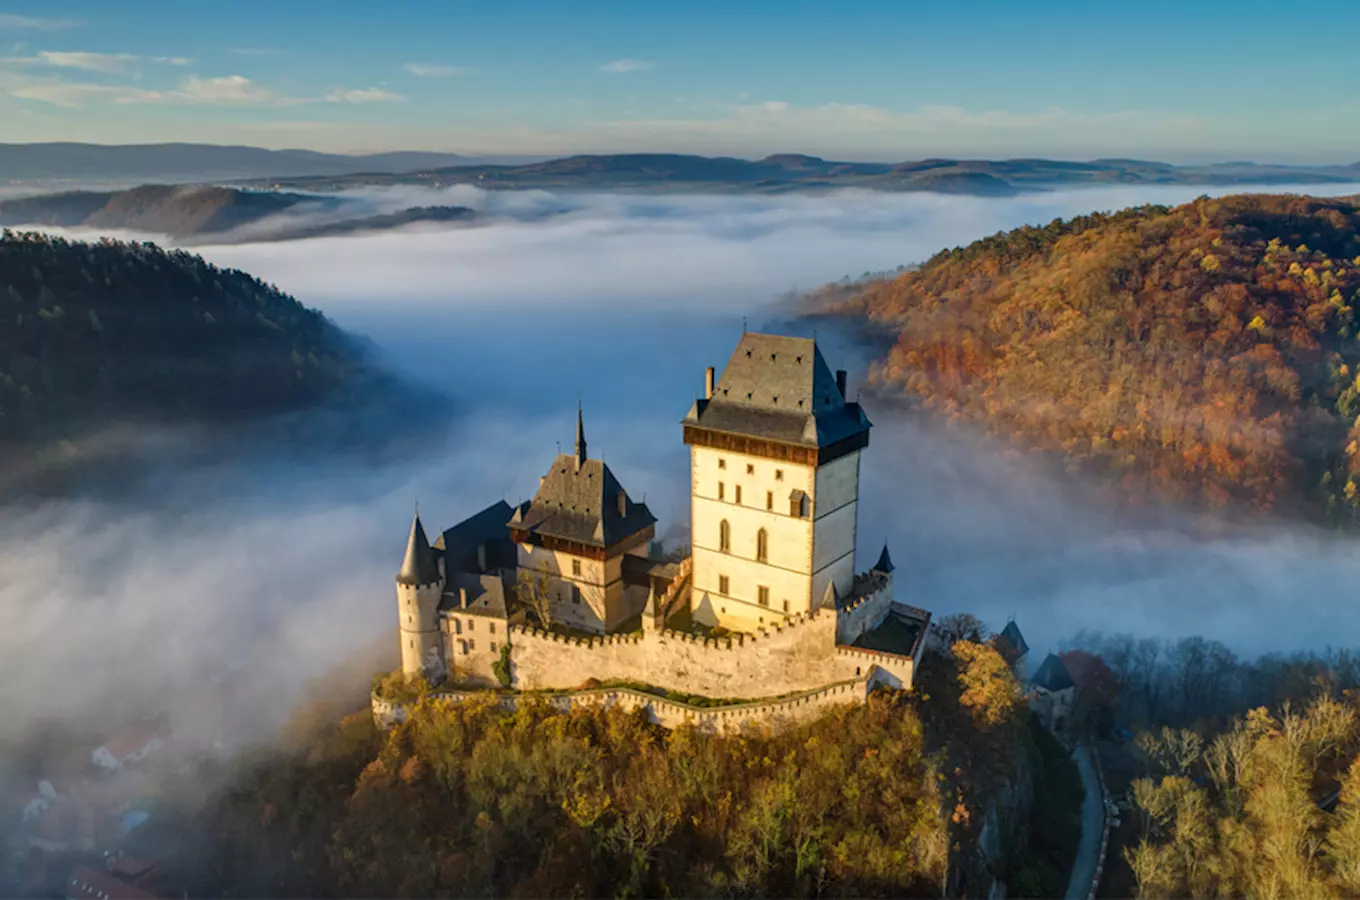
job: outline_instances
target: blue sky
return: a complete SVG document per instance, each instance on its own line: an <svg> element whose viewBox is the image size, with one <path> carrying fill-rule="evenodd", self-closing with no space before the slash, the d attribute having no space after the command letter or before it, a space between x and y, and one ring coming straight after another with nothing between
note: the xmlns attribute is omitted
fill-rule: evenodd
<svg viewBox="0 0 1360 900"><path fill-rule="evenodd" d="M906 159L927 156L1140 156L1171 160L1360 161L1360 72L1353 53L1324 36L1353 34L1360 25L1360 3L1146 2L1131 4L979 2L649 2L501 0L497 2L248 0L209 4L145 0L46 2L0 1L0 141L77 140L111 143L182 140L359 152L412 149L535 154L659 150L756 156L783 150L858 159Z"/></svg>

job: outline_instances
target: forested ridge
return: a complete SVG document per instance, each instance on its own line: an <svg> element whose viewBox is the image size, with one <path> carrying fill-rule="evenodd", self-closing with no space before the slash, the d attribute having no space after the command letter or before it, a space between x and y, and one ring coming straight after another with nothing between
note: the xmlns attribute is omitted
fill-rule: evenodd
<svg viewBox="0 0 1360 900"><path fill-rule="evenodd" d="M951 417L978 422L1024 446L1062 452L1076 466L1115 475L1134 498L1149 492L1215 506L1238 505L1353 522L1360 507L1360 352L1354 309L1360 289L1360 213L1354 200L1243 194L1171 207L1147 206L1012 230L937 255L920 267L824 306L830 312L859 319L896 338L891 350L870 369L872 387Z"/></svg>
<svg viewBox="0 0 1360 900"><path fill-rule="evenodd" d="M147 244L104 240L92 244L38 234L5 232L0 239L0 438L62 435L105 422L131 420L169 422L225 420L305 407L324 398L365 366L358 345L325 318L274 287L239 271L215 267L196 255Z"/></svg>

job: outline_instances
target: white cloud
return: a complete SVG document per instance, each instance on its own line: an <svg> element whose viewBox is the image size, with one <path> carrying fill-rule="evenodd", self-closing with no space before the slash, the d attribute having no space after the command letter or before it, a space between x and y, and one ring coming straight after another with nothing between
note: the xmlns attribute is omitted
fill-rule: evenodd
<svg viewBox="0 0 1360 900"><path fill-rule="evenodd" d="M469 69L462 67L435 64L417 63L406 63L401 67L407 72L422 77L448 77L466 73Z"/></svg>
<svg viewBox="0 0 1360 900"><path fill-rule="evenodd" d="M19 98L44 102L63 107L79 107L94 103L110 103L122 105L249 106L287 106L307 102L302 99L283 97L239 74L214 78L189 77L177 90L149 90L127 85L110 85L68 82L46 82L27 84L11 89L9 93Z"/></svg>
<svg viewBox="0 0 1360 900"><path fill-rule="evenodd" d="M110 74L119 74L133 71L141 59L138 55L122 53L74 52L40 51L36 57L41 64L63 68L71 68Z"/></svg>
<svg viewBox="0 0 1360 900"><path fill-rule="evenodd" d="M649 70L654 68L655 64L650 61L624 58L607 63L598 67L599 71L609 74L626 74Z"/></svg>
<svg viewBox="0 0 1360 900"><path fill-rule="evenodd" d="M84 23L78 21L66 19L32 17L14 14L0 14L0 29L56 30L75 27Z"/></svg>
<svg viewBox="0 0 1360 900"><path fill-rule="evenodd" d="M156 63L177 66L187 66L193 63L192 58L182 57L154 57L150 60Z"/></svg>
<svg viewBox="0 0 1360 900"><path fill-rule="evenodd" d="M167 102L174 102L179 99L211 105L285 105L293 101L280 97L272 91L239 74L205 79L196 76L189 78L179 91L167 95Z"/></svg>
<svg viewBox="0 0 1360 900"><path fill-rule="evenodd" d="M63 82L51 82L25 85L8 91L13 97L46 103L63 108L74 108L96 103L129 104L164 102L165 95L159 92L145 90L135 87Z"/></svg>
<svg viewBox="0 0 1360 900"><path fill-rule="evenodd" d="M359 104L381 102L403 102L407 99L402 95L378 88L368 88L337 91L327 95L326 99L331 102L339 102Z"/></svg>

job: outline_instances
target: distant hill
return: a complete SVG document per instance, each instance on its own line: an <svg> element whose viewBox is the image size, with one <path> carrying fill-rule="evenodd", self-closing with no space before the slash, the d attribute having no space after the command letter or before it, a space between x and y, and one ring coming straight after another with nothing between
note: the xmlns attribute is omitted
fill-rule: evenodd
<svg viewBox="0 0 1360 900"><path fill-rule="evenodd" d="M1204 166L1174 166L1166 163L1114 159L1079 162L1036 159L994 160L931 159L897 163L843 162L799 154L777 154L758 160L676 154L620 154L616 155L581 155L517 165L454 165L399 174L369 174L278 179L276 186L306 190L335 190L366 185L401 184L471 184L490 189L630 190L780 192L857 188L890 191L924 191L999 196L1067 186L1121 184L1253 185L1360 182L1360 165L1305 167L1232 163Z"/></svg>
<svg viewBox="0 0 1360 900"><path fill-rule="evenodd" d="M1360 520L1360 346L1355 310L1360 301L1360 211L1354 199L1325 200L1296 196L1245 195L1201 200L1174 208L1148 206L1019 229L938 254L914 271L868 283L847 298L843 289L826 289L821 312L846 317L891 340L891 347L870 371L874 390L950 417L977 422L1023 446L1059 452L1080 468L1114 475L1132 498L1154 493L1216 506L1230 505L1300 513L1342 524Z"/></svg>
<svg viewBox="0 0 1360 900"><path fill-rule="evenodd" d="M113 242L83 243L5 231L0 244L0 445L22 438L62 436L107 423L226 421L309 407L369 372L361 346L320 314L274 288L240 271L220 269L185 251L164 251L149 244Z"/></svg>
<svg viewBox="0 0 1360 900"><path fill-rule="evenodd" d="M0 201L0 226L43 226L140 231L168 235L179 239L196 237L221 239L235 229L267 223L249 233L252 240L281 240L391 228L422 221L446 222L472 219L474 211L461 207L417 207L389 214L373 214L364 206L333 197L199 185L147 185L125 190L104 192L84 191L44 195Z"/></svg>
<svg viewBox="0 0 1360 900"><path fill-rule="evenodd" d="M0 182L33 180L175 182L357 173L395 173L452 165L515 161L515 158L469 157L451 153L395 152L364 155L330 154L307 150L270 150L254 147L180 143L129 145L63 143L0 144Z"/></svg>

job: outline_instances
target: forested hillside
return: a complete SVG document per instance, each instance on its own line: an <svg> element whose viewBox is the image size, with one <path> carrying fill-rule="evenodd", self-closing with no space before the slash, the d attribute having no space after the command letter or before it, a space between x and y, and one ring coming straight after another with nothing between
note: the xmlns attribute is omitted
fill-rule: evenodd
<svg viewBox="0 0 1360 900"><path fill-rule="evenodd" d="M1116 475L1134 498L1150 490L1171 498L1303 513L1337 522L1355 521L1360 504L1360 351L1354 309L1360 287L1360 212L1352 199L1325 200L1298 196L1233 196L1196 201L1173 209L1151 206L1023 228L938 254L921 267L826 307L895 336L895 346L869 373L874 387L925 409L980 423L1024 446L1060 451L1077 466Z"/></svg>
<svg viewBox="0 0 1360 900"><path fill-rule="evenodd" d="M193 830L204 837L189 896L937 896L946 880L952 894L978 897L1000 873L1022 896L1052 896L1062 891L1077 837L1072 786L1077 776L1064 754L1033 734L1016 680L997 651L983 644L958 644L955 658L931 656L923 688L911 695L888 692L788 731L721 737L686 727L669 732L616 709L557 710L547 703L524 702L515 714L500 710L492 693L482 702L454 705L419 703L409 721L389 733L377 733L366 711L336 724L332 712L300 717L286 753L244 762L226 791L203 809ZM1027 749L1042 761L1038 794L1064 796L1064 802L1044 805L1031 830L1001 814L1014 864L998 874L977 857L978 835L999 792L1030 775L1025 768Z"/></svg>
<svg viewBox="0 0 1360 900"><path fill-rule="evenodd" d="M277 289L240 271L220 269L187 252L162 250L152 245L105 240L98 243L73 242L42 235L5 232L0 240L0 438L58 435L110 421L139 420L169 422L228 419L299 408L320 401L363 367L362 355L354 342L325 318Z"/></svg>

